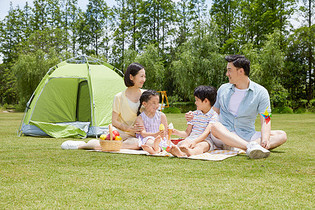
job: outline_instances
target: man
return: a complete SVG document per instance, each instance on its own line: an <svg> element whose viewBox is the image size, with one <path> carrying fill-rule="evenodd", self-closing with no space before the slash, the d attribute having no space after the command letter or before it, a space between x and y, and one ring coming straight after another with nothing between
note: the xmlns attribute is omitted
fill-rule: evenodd
<svg viewBox="0 0 315 210"><path fill-rule="evenodd" d="M277 147L286 142L287 138L286 133L280 130L272 131L269 113L271 112L269 94L265 88L249 79L250 67L250 63L248 59L240 55L232 55L225 58L228 63L226 75L229 79L229 83L224 84L219 88L216 102L212 108L220 115L220 122L214 124L211 128L211 135L214 145L218 148L224 149L227 146L236 147L245 150L249 157L254 159L265 158L269 156L270 152L269 150ZM258 114L260 115L261 128L261 132L255 132L255 120Z"/></svg>

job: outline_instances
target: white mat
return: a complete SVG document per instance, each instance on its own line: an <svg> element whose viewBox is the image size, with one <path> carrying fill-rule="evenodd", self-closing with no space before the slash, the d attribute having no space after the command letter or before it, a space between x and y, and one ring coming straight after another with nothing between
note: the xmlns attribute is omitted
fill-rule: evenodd
<svg viewBox="0 0 315 210"><path fill-rule="evenodd" d="M187 159L202 160L207 160L218 161L223 160L227 158L235 156L240 153L238 151L222 150L216 150L198 155L194 155L189 157L182 157ZM147 152L142 150L137 150L121 149L120 151L110 152L107 153L117 153L126 154L145 155L155 156L166 157L173 157L173 155L165 151L163 151L157 154L151 155ZM101 150L89 150L91 151L95 151L102 152Z"/></svg>

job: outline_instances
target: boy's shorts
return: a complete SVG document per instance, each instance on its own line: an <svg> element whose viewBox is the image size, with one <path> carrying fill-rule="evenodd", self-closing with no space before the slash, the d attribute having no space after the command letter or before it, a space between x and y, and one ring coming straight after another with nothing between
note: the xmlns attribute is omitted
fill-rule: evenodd
<svg viewBox="0 0 315 210"><path fill-rule="evenodd" d="M211 140L214 147L214 149L228 150L232 150L235 148L230 146L229 146L225 144L220 140L214 136L213 136L211 132L210 136L211 134ZM257 131L255 133L248 142L254 141L255 140L261 137L261 132ZM231 133L235 133L235 134L237 133L233 132Z"/></svg>

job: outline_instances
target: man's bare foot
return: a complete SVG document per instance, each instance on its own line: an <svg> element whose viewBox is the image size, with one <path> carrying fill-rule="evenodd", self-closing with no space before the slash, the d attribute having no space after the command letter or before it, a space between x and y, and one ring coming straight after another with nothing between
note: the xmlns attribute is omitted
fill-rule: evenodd
<svg viewBox="0 0 315 210"><path fill-rule="evenodd" d="M150 154L155 154L158 152L154 151L154 149L153 148L147 145L142 145L142 147L141 145L142 149Z"/></svg>
<svg viewBox="0 0 315 210"><path fill-rule="evenodd" d="M187 157L187 155L181 151L178 147L173 145L172 147L171 145L170 152L171 154L177 157Z"/></svg>
<svg viewBox="0 0 315 210"><path fill-rule="evenodd" d="M159 145L162 139L160 135L159 135L155 138L153 147L154 151L159 152L160 152L160 146Z"/></svg>
<svg viewBox="0 0 315 210"><path fill-rule="evenodd" d="M194 155L191 153L191 149L190 149L186 147L179 147L179 149L189 157L189 156Z"/></svg>

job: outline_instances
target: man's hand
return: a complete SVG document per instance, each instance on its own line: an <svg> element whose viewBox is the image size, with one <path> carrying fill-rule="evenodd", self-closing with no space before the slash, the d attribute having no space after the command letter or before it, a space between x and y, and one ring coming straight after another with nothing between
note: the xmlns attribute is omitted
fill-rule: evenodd
<svg viewBox="0 0 315 210"><path fill-rule="evenodd" d="M268 140L262 140L261 142L261 146L264 147L264 148L269 150L270 148L270 141Z"/></svg>
<svg viewBox="0 0 315 210"><path fill-rule="evenodd" d="M193 113L194 112L190 111L186 113L185 112L185 117L187 122L191 121L193 118Z"/></svg>

